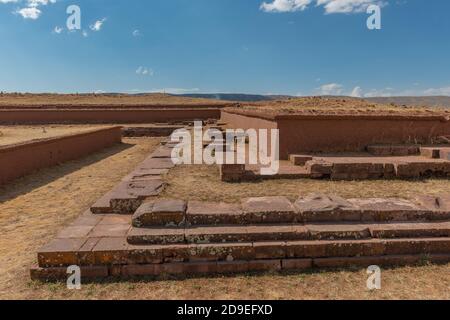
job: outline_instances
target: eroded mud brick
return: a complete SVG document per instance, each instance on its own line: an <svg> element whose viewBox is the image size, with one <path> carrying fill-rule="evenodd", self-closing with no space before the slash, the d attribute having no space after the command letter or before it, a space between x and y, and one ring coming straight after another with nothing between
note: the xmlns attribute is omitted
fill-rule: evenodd
<svg viewBox="0 0 450 320"><path fill-rule="evenodd" d="M128 244L125 237L121 237L119 238L101 238L92 250L94 257L96 265L119 265L128 263Z"/></svg>
<svg viewBox="0 0 450 320"><path fill-rule="evenodd" d="M290 162L296 166L305 166L307 162L313 160L313 157L308 155L290 155Z"/></svg>
<svg viewBox="0 0 450 320"><path fill-rule="evenodd" d="M279 241L277 242L257 242L253 243L254 250L255 254L255 259L282 259L286 258L286 242Z"/></svg>
<svg viewBox="0 0 450 320"><path fill-rule="evenodd" d="M201 202L197 201L189 201L187 209L186 219L188 225L200 225L237 224L241 224L245 223L243 213L240 205L224 203Z"/></svg>
<svg viewBox="0 0 450 320"><path fill-rule="evenodd" d="M195 245L196 253L195 255L190 256L190 261L225 261L246 260L250 260L254 259L255 255L253 245L250 243L231 243L227 244L201 244Z"/></svg>
<svg viewBox="0 0 450 320"><path fill-rule="evenodd" d="M40 267L54 267L63 266L78 265L78 257L77 253L79 249L83 246L87 239L85 238L80 238L78 239L55 239L43 247L38 251L38 261Z"/></svg>
<svg viewBox="0 0 450 320"><path fill-rule="evenodd" d="M405 221L423 218L425 211L420 208L412 202L407 200L395 198L371 198L367 199L347 199L354 206L360 208L361 212L361 221L377 221L381 222L394 221Z"/></svg>
<svg viewBox="0 0 450 320"><path fill-rule="evenodd" d="M366 239L372 237L368 226L359 224L339 223L341 224L310 224L306 225L306 228L309 232L312 240L317 240L352 239L358 240L359 239Z"/></svg>
<svg viewBox="0 0 450 320"><path fill-rule="evenodd" d="M137 228L133 227L129 232L127 236L128 243L133 244L171 244L184 243L185 239L185 230L182 228Z"/></svg>
<svg viewBox="0 0 450 320"><path fill-rule="evenodd" d="M318 193L314 193L300 198L294 203L295 207L298 212L298 217L299 221L310 222L341 221L360 221L361 217L359 208L348 201L338 196L332 195L326 195Z"/></svg>
<svg viewBox="0 0 450 320"><path fill-rule="evenodd" d="M311 259L285 259L281 260L281 265L283 270L302 270L311 269L313 260Z"/></svg>
<svg viewBox="0 0 450 320"><path fill-rule="evenodd" d="M283 223L281 222L294 223L296 220L296 212L291 202L285 197L260 197L258 198L254 198L244 199L242 202L242 206L244 213L246 223Z"/></svg>
<svg viewBox="0 0 450 320"><path fill-rule="evenodd" d="M133 217L133 226L138 227L166 226L167 227L177 227L184 226L185 222L186 202L181 200L157 200L150 203L146 203L137 209Z"/></svg>
<svg viewBox="0 0 450 320"><path fill-rule="evenodd" d="M425 223L418 222L414 223L387 223L370 226L370 230L373 237L378 238L412 238L441 237L450 237L450 222L430 223Z"/></svg>

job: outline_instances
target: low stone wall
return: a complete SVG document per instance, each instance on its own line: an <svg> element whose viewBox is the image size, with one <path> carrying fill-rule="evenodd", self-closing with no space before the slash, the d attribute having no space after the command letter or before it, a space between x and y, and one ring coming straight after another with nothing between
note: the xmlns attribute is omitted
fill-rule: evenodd
<svg viewBox="0 0 450 320"><path fill-rule="evenodd" d="M0 110L0 124L49 124L56 123L60 124L65 123L70 124L85 123L175 123L185 121L201 120L216 119L220 119L220 108L213 108L169 109L157 108L155 109L90 109L62 110L64 109L32 110Z"/></svg>
<svg viewBox="0 0 450 320"><path fill-rule="evenodd" d="M121 142L121 127L111 127L77 134L42 140L7 146L0 148L0 185L30 173L39 169L52 166L67 161L79 158L94 152Z"/></svg>
<svg viewBox="0 0 450 320"><path fill-rule="evenodd" d="M346 152L357 152L364 151L367 146L375 144L403 144L407 143L426 144L434 143L439 136L450 136L450 119L443 116L399 116L395 115L389 116L374 116L356 115L352 116L330 115L267 115L240 111L222 110L222 121L226 121L229 127L246 129L250 128L259 129L263 127L269 129L276 128L280 129L280 159L287 160L290 154Z"/></svg>

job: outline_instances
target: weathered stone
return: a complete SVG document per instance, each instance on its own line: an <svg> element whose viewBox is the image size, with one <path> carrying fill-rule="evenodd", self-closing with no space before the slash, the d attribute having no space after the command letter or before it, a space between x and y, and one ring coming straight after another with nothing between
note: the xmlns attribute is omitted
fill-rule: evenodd
<svg viewBox="0 0 450 320"><path fill-rule="evenodd" d="M92 226L69 226L58 233L57 238L67 238L65 239L72 238L85 238L94 227Z"/></svg>
<svg viewBox="0 0 450 320"><path fill-rule="evenodd" d="M290 160L293 165L298 166L305 166L307 162L313 160L313 158L312 156L304 155L290 155Z"/></svg>
<svg viewBox="0 0 450 320"><path fill-rule="evenodd" d="M366 239L371 237L370 231L367 225L351 224L310 224L305 226L309 232L312 239L316 240L353 239L357 240L360 239Z"/></svg>
<svg viewBox="0 0 450 320"><path fill-rule="evenodd" d="M99 224L93 228L89 235L91 237L96 237L100 238L105 237L122 237L126 236L127 233L130 228L130 224L117 224L101 225Z"/></svg>
<svg viewBox="0 0 450 320"><path fill-rule="evenodd" d="M242 210L240 206L235 204L221 203L204 202L194 201L189 201L187 209L186 219L188 225L206 225L229 224L244 224L244 216Z"/></svg>
<svg viewBox="0 0 450 320"><path fill-rule="evenodd" d="M173 227L184 226L185 222L186 202L179 200L156 200L156 201L144 204L138 208L133 216L133 226L138 227L143 227L162 226Z"/></svg>
<svg viewBox="0 0 450 320"><path fill-rule="evenodd" d="M111 213L112 211L111 205L110 203L113 192L114 191L110 191L103 196L99 199L92 205L90 209L92 213L97 214Z"/></svg>
<svg viewBox="0 0 450 320"><path fill-rule="evenodd" d="M310 269L312 268L313 260L311 259L283 259L281 262L282 269L285 270L303 270Z"/></svg>
<svg viewBox="0 0 450 320"><path fill-rule="evenodd" d="M155 151L151 154L152 159L153 158L171 158L172 154L172 149L167 147L160 147Z"/></svg>
<svg viewBox="0 0 450 320"><path fill-rule="evenodd" d="M150 180L152 181L147 181L125 182L121 183L119 187L114 191L111 197L111 206L114 213L127 214L131 214L135 212L145 198L159 195L163 191L165 184L162 180Z"/></svg>
<svg viewBox="0 0 450 320"><path fill-rule="evenodd" d="M282 242L278 241L279 242L257 242L253 243L254 251L255 255L255 259L281 259L286 257L286 249L285 251L286 242Z"/></svg>
<svg viewBox="0 0 450 320"><path fill-rule="evenodd" d="M353 206L358 207L361 211L361 221L377 221L381 222L386 221L406 221L420 218L424 214L424 210L422 210L412 202L403 199L393 198L383 199L385 198L371 198L367 199L347 199Z"/></svg>
<svg viewBox="0 0 450 320"><path fill-rule="evenodd" d="M300 197L295 203L295 207L299 213L299 220L306 222L342 221L358 221L361 219L359 208L348 201L338 196L332 195L326 195L317 193L313 193L304 197Z"/></svg>
<svg viewBox="0 0 450 320"><path fill-rule="evenodd" d="M293 223L296 221L296 213L294 207L288 199L284 197L262 197L258 198L251 198L243 200L242 205L246 223L280 223L284 222Z"/></svg>
<svg viewBox="0 0 450 320"><path fill-rule="evenodd" d="M91 252L93 253L96 265L118 265L127 264L129 251L128 250L128 244L125 237L114 238L109 237L100 239Z"/></svg>
<svg viewBox="0 0 450 320"><path fill-rule="evenodd" d="M176 228L132 228L127 235L127 239L128 243L137 245L142 244L169 244L184 243L185 239L185 233L184 229Z"/></svg>
<svg viewBox="0 0 450 320"><path fill-rule="evenodd" d="M421 237L425 238L430 237L450 237L450 222L443 222L441 223L397 223L393 224L391 223L387 223L370 226L370 230L373 237L378 238L416 238Z"/></svg>
<svg viewBox="0 0 450 320"><path fill-rule="evenodd" d="M196 254L189 257L190 261L224 261L247 260L253 260L255 255L253 245L250 243L231 243L229 244L200 244L195 246L196 250Z"/></svg>
<svg viewBox="0 0 450 320"><path fill-rule="evenodd" d="M85 238L77 238L75 239L72 238L68 239L55 239L43 247L38 251L38 261L40 267L54 267L63 266L78 265L78 258L77 253L79 249L83 246L87 239Z"/></svg>
<svg viewBox="0 0 450 320"><path fill-rule="evenodd" d="M220 170L220 176L222 181L229 182L237 182L241 181L245 174L245 165L241 164L223 164L219 166Z"/></svg>

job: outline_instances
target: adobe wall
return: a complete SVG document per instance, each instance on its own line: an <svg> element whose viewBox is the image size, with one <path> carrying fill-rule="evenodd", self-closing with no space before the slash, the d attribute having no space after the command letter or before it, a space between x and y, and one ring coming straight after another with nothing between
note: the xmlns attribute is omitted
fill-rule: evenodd
<svg viewBox="0 0 450 320"><path fill-rule="evenodd" d="M60 110L56 109L50 110L0 110L0 124L45 124L56 123L60 124L65 123L71 124L84 123L152 123L161 122L166 123L184 121L215 119L220 119L220 108L208 109L187 109L110 109Z"/></svg>
<svg viewBox="0 0 450 320"><path fill-rule="evenodd" d="M121 142L122 136L121 127L111 127L98 130L60 137L47 139L2 147L0 147L0 185L12 180L23 176L39 169L52 166L67 161L76 159Z"/></svg>
<svg viewBox="0 0 450 320"><path fill-rule="evenodd" d="M246 129L254 125L257 129L266 124L270 128L277 127L280 131L280 159L288 160L289 154L332 152L355 152L364 151L367 146L373 144L389 144L416 143L429 144L437 137L450 135L450 119L439 116L365 116L361 115L349 116L332 115L324 116L288 115L284 116L245 114L245 111L223 111L222 119L235 129L242 126Z"/></svg>

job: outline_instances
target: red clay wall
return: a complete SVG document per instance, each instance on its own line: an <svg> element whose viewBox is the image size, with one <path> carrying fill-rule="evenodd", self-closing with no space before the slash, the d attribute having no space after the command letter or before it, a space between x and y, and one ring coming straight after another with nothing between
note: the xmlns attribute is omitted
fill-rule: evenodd
<svg viewBox="0 0 450 320"><path fill-rule="evenodd" d="M220 119L220 108L213 109L162 109L142 110L138 109L94 110L0 110L0 124L37 124L60 123L139 123L170 122L198 120L215 119Z"/></svg>
<svg viewBox="0 0 450 320"><path fill-rule="evenodd" d="M254 126L258 128L268 123L269 128L273 128L274 122L280 131L280 159L288 159L289 154L301 153L338 152L353 152L364 151L367 146L373 144L431 143L434 138L450 135L450 120L443 117L419 116L337 116L298 116L294 115L282 116L262 116L258 118L254 115L249 116L232 114L223 110L222 119L235 129L244 125L244 129Z"/></svg>
<svg viewBox="0 0 450 320"><path fill-rule="evenodd" d="M82 157L94 152L121 142L121 127L112 127L78 134L26 143L2 147L0 147L0 185L12 180L30 173L38 169L48 167L70 160Z"/></svg>

